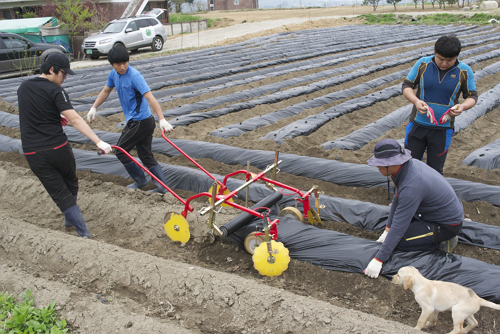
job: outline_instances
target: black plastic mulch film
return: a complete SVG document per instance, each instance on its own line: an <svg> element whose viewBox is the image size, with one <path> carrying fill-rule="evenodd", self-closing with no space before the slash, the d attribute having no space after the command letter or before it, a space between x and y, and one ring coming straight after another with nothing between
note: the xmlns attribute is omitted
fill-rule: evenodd
<svg viewBox="0 0 500 334"><path fill-rule="evenodd" d="M413 105L409 104L372 123L343 137L322 144L322 148L329 149L337 148L343 150L355 150L360 149L371 141L379 137L386 132L392 129L400 126L403 122L407 120L411 112ZM497 73L500 69L500 62L497 62L482 69L475 72L474 76L475 82L487 75ZM459 132L461 128L470 125L470 122L466 121L461 117L456 118L456 124L461 123L455 134ZM494 105L493 103L490 110L494 109ZM490 95L482 95L482 98ZM469 121L474 120L475 119L469 119ZM462 124L462 119L465 122Z"/></svg>
<svg viewBox="0 0 500 334"><path fill-rule="evenodd" d="M466 157L463 161L463 163L468 165L490 170L500 168L500 138L493 142L473 152Z"/></svg>
<svg viewBox="0 0 500 334"><path fill-rule="evenodd" d="M322 229L287 218L281 218L278 227L279 240L289 251L292 258L308 262L330 270L362 273L379 248L380 243L329 230ZM496 303L500 302L500 289L496 283L500 273L500 267L458 255L441 252L394 252L384 264L381 274L385 276L393 276L402 266L411 265L419 269L424 276L430 279L449 281L469 287L482 297ZM321 203L326 206L321 212L322 219L339 220L352 218L357 221L361 217L372 219L377 230L383 229L388 213L388 207L327 196L321 196ZM189 190L197 193L206 192L214 181L200 170L191 168L160 163L165 175L166 183L171 189ZM73 149L78 170L90 170L96 173L118 175L124 177L129 177L123 166L115 156L109 155L98 156L96 152ZM481 245L490 240L499 250L500 244L498 227L466 221L460 238L461 242L471 243L469 239L478 236L490 239L478 239L477 245ZM241 247L244 238L259 225L261 221L257 219L229 236L230 240ZM272 194L271 190L261 184L252 184L249 189L249 200L257 202ZM16 151L20 149L20 140L0 135L0 147L4 150ZM294 206L295 201L292 196L284 196L282 200L272 207L271 215L273 219L279 213L278 207ZM228 189L237 189L244 181L230 178L227 183ZM245 200L245 191L239 191L238 197ZM211 174L222 182L223 176ZM367 227L366 220L358 223ZM335 210L339 211L338 215L334 214ZM314 200L310 203L314 208ZM269 156L268 163L273 159ZM491 238L497 236L496 240ZM433 263L432 267L427 265Z"/></svg>
<svg viewBox="0 0 500 334"><path fill-rule="evenodd" d="M438 33L434 27L415 27L401 29L401 39L388 41L383 38L392 35L380 27L361 27L332 29L329 34L340 32L333 38L320 40L320 31L326 30L279 34L230 46L203 50L170 57L160 63L149 60L133 62L132 66L140 69L153 89L158 89L182 83L201 83L200 80L209 80L201 74L213 69L197 65L194 60L198 57L207 63L221 56L227 56L215 66L212 80L225 79L230 82L236 72L252 78L260 67L244 66L245 61L253 62L246 55L259 54L259 60L267 60L269 64L261 64L262 68L280 63L272 60L285 56L307 59L318 56L321 51L326 55L353 50L362 46L368 48L411 40L422 41L422 36L429 37L428 44L444 31L441 26ZM377 250L379 243L283 219L279 229L280 239L290 251L292 257L319 265L327 269L355 272L362 272ZM428 278L450 281L471 287L482 297L496 302L500 300L499 288L491 286L500 272L499 267L451 254L416 252L406 253L395 253L384 265L382 275L391 276L403 265L414 265ZM283 172L320 179L338 184L367 187L385 186L386 180L373 167L281 153L280 158L284 162L279 166ZM382 231L387 219L388 207L374 204L325 196L321 196L321 202L327 207L320 212L323 220L342 220L366 230ZM228 164L246 165L247 160L257 168L263 169L274 160L274 152L245 150L224 145L182 140L173 140L181 149L194 158L208 158ZM212 180L197 169L162 164L169 188L205 192L212 184ZM97 156L96 152L74 150L78 169L129 177L120 162L113 156ZM467 201L482 200L500 207L499 187L447 178L459 197ZM500 250L498 227L466 221L459 241ZM89 93L100 91L110 70L109 66L96 69L77 70L78 76L67 78L68 92L81 95L80 88ZM17 88L22 80L2 80L1 85L8 102L15 102ZM161 138L155 138L153 150L170 156L180 154ZM250 187L250 200L257 202L270 194L270 190L261 185L255 184ZM15 151L20 149L20 141L0 135L0 146L2 151ZM78 142L89 142L72 127L65 127L70 140ZM469 35L490 28L448 27L450 31L466 31ZM2 125L16 127L13 115L2 113L0 117ZM349 42L370 34L359 32L367 28L377 30L370 38L357 44ZM102 139L115 144L119 134L97 132ZM286 196L278 203L278 207L295 206L293 196ZM87 110L96 98L83 98L79 106L83 110ZM243 230L230 236L237 245L247 235ZM228 71L224 66L234 61L239 63L240 68ZM228 185L231 190L237 188L242 181L230 179ZM440 271L433 271L425 265L430 261L439 265ZM336 45L337 49L323 52L325 45ZM266 73L279 73L276 67ZM257 222L246 227L254 230ZM296 63L283 70L292 70ZM243 190L238 197L245 199ZM329 61L336 61L339 57L332 57ZM193 88L187 88L186 92L194 92ZM318 41L316 50L312 41ZM250 75L244 71L256 71ZM485 43L484 38L476 43ZM232 56L237 56L239 60L233 60ZM390 47L400 47L402 43ZM199 85L194 89L204 89Z"/></svg>

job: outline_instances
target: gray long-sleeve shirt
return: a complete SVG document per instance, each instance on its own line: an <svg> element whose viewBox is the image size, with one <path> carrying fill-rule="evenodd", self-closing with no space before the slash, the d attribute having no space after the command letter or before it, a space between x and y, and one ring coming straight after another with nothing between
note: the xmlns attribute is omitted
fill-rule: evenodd
<svg viewBox="0 0 500 334"><path fill-rule="evenodd" d="M396 189L390 209L387 226L390 228L385 240L376 255L376 258L381 261L386 261L392 253L408 228L414 216L422 220L444 225L457 224L463 221L464 217L463 205L455 193L451 186L442 175L424 163L416 159L411 159L401 166L401 169L391 177Z"/></svg>

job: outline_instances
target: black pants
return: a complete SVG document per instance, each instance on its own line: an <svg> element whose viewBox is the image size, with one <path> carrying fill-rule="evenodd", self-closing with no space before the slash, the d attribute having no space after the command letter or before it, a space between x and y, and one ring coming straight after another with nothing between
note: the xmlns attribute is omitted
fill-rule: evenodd
<svg viewBox="0 0 500 334"><path fill-rule="evenodd" d="M426 163L441 174L443 174L443 169L453 133L453 129L431 129L419 126L411 122L406 127L405 149L406 148L411 151L412 158L422 160L425 151L427 150L427 159Z"/></svg>
<svg viewBox="0 0 500 334"><path fill-rule="evenodd" d="M75 205L78 191L78 179L76 175L76 162L70 145L67 143L60 147L33 152L24 154L31 169L39 179L53 200L62 212Z"/></svg>
<svg viewBox="0 0 500 334"><path fill-rule="evenodd" d="M439 243L443 241L449 240L458 235L462 228L462 223L450 225L439 224L413 218L408 228L403 237L396 247L397 250L408 251L415 251L419 250L426 251L433 251L439 249Z"/></svg>
<svg viewBox="0 0 500 334"><path fill-rule="evenodd" d="M154 129L156 124L153 116L140 121L129 120L126 125L116 145L121 147L129 153L135 146L139 157L143 164L149 169L158 163L154 157L151 148ZM116 155L123 165L132 162L129 158L119 151L117 151Z"/></svg>

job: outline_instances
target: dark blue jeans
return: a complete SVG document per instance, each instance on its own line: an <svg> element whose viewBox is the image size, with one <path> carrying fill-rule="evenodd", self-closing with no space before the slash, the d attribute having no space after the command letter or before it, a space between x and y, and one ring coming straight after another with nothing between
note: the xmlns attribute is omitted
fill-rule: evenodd
<svg viewBox="0 0 500 334"><path fill-rule="evenodd" d="M138 156L142 162L148 169L158 164L152 153L152 139L156 123L154 117L152 116L140 121L130 120L124 129L116 145L121 147L129 153L135 146L137 151ZM121 152L117 150L116 155L123 165L132 162L130 159Z"/></svg>
<svg viewBox="0 0 500 334"><path fill-rule="evenodd" d="M24 153L31 170L39 179L53 200L62 212L75 205L78 191L78 179L76 175L76 162L70 145L66 143L65 145L58 147L34 152Z"/></svg>
<svg viewBox="0 0 500 334"><path fill-rule="evenodd" d="M433 251L439 249L439 243L453 238L461 231L462 223L450 225L439 224L413 218L405 234L396 247L397 250L406 251L416 251L420 250L425 251Z"/></svg>

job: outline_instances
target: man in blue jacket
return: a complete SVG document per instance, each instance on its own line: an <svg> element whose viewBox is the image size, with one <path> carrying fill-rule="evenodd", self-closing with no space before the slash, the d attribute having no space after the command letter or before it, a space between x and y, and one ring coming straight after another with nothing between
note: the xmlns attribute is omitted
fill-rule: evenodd
<svg viewBox="0 0 500 334"><path fill-rule="evenodd" d="M138 155L144 165L162 182L166 183L163 171L152 153L152 140L155 127L155 120L151 113L150 105L158 116L160 129L170 132L174 129L164 118L160 105L153 95L142 74L137 70L129 66L129 55L125 47L118 45L109 50L107 57L113 69L110 73L106 84L98 96L87 116L89 123L95 120L96 110L109 96L112 90L116 89L127 123L116 145L129 152L136 146ZM143 188L149 184L142 169L119 150L116 155L134 181L128 188ZM166 189L153 179L157 188L150 192L167 193Z"/></svg>
<svg viewBox="0 0 500 334"><path fill-rule="evenodd" d="M435 170L419 160L412 159L410 151L402 148L396 140L390 139L385 139L376 144L373 157L368 160L368 165L377 167L382 175L390 177L395 187L394 196L390 208L386 229L378 240L382 245L363 273L372 278L378 277L383 264L391 255L394 250L405 251L414 251L418 250L429 251L441 250L451 252L458 242L458 234L461 230L464 217L463 205L451 186L442 175Z"/></svg>
<svg viewBox="0 0 500 334"><path fill-rule="evenodd" d="M461 49L461 43L455 35L441 36L435 44L435 55L419 59L414 66L404 81L402 88L403 95L414 105L406 130L405 147L409 149L413 158L422 160L425 151L427 150L427 164L442 174L444 165L453 134L455 117L476 104L477 96L473 73L470 67L457 59ZM460 92L465 100L459 105ZM418 87L415 94L414 87Z"/></svg>

